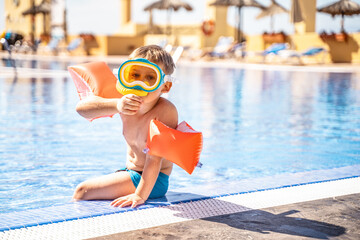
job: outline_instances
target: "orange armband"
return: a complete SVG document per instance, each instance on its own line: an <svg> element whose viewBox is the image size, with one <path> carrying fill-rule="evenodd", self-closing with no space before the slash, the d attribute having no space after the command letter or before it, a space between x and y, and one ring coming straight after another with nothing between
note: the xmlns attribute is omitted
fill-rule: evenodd
<svg viewBox="0 0 360 240"><path fill-rule="evenodd" d="M147 141L147 147L146 151L148 154L162 157L176 164L190 174L194 171L195 167L201 167L202 164L199 161L203 140L202 133L196 131L188 124L184 121L179 124L176 129L172 129L161 122L156 120L151 120L149 130Z"/></svg>
<svg viewBox="0 0 360 240"><path fill-rule="evenodd" d="M69 66L68 70L73 80L78 93L81 100L89 96L99 96L105 98L121 98L123 95L119 93L116 89L117 78L112 72L105 62L92 62L90 63L80 64L73 66ZM112 117L113 115L107 116L100 116L103 117ZM91 122L94 119L90 119Z"/></svg>

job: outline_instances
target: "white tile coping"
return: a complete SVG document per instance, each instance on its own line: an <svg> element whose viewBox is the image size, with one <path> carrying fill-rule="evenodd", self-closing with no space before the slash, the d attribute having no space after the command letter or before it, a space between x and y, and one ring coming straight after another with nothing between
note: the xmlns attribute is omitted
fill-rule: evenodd
<svg viewBox="0 0 360 240"><path fill-rule="evenodd" d="M338 180L321 182L274 189L233 195L207 199L198 201L175 204L168 206L121 213L70 221L44 225L0 232L0 239L48 239L82 239L108 235L123 232L147 228L202 218L246 211L295 203L315 200L345 195L360 193L360 177L354 177Z"/></svg>

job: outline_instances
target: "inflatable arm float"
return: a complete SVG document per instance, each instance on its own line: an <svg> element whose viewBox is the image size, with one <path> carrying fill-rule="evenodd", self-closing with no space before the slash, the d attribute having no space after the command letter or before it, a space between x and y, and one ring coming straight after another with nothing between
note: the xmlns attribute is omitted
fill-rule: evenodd
<svg viewBox="0 0 360 240"><path fill-rule="evenodd" d="M88 96L93 95L99 96L105 98L120 98L123 96L116 89L117 78L115 76L105 62L92 62L68 67L68 70L73 80L79 95L80 99L84 99Z"/></svg>
<svg viewBox="0 0 360 240"><path fill-rule="evenodd" d="M118 92L116 88L117 79L105 62L90 62L92 63L87 63L71 66L68 67L68 70L73 80L79 96L81 100L89 96L99 96L105 98L121 98L123 95ZM101 117L112 117L113 115L107 116L100 116ZM91 121L97 118L92 119L88 119Z"/></svg>
<svg viewBox="0 0 360 240"><path fill-rule="evenodd" d="M190 125L185 122L180 123L175 130L158 121L152 119L149 126L149 130L145 152L151 155L162 157L176 164L190 174L194 171L195 167L201 167L202 164L199 161L203 140L202 133L194 130ZM123 95L119 93L116 87L118 80L105 62L92 62L68 67L68 70L73 80L78 93L81 100L89 96L99 96L105 98L121 98ZM99 116L102 117L113 117L109 115L110 116ZM91 121L95 119L88 119Z"/></svg>
<svg viewBox="0 0 360 240"><path fill-rule="evenodd" d="M156 120L151 120L149 130L147 141L147 148L143 151L151 155L160 156L176 164L190 174L194 171L195 167L201 167L202 165L199 161L200 155L202 148L202 133L196 131L188 124L184 121L179 124L176 129L172 129L161 122Z"/></svg>

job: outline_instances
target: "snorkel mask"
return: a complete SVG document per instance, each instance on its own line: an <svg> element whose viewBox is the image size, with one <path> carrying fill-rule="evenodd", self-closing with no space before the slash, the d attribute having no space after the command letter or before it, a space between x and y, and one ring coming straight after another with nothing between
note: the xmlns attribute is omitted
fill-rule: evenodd
<svg viewBox="0 0 360 240"><path fill-rule="evenodd" d="M129 60L125 61L120 67L118 71L118 80L116 87L119 92L123 95L130 94L134 94L140 96L146 96L150 92L156 91L163 83L167 81L171 81L171 76L165 75L159 66L153 63L146 59L142 58L136 58L138 59Z"/></svg>

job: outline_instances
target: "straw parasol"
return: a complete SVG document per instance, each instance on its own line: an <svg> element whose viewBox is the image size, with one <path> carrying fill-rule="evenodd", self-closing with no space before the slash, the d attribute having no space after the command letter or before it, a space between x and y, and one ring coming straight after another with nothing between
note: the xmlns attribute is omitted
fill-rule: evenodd
<svg viewBox="0 0 360 240"><path fill-rule="evenodd" d="M214 6L224 6L228 7L230 6L234 6L238 8L238 16L239 20L237 28L237 38L238 42L241 42L242 40L242 33L241 28L242 30L241 23L242 23L241 18L241 9L244 7L255 7L263 9L265 7L262 5L254 0L217 0L209 5Z"/></svg>
<svg viewBox="0 0 360 240"><path fill-rule="evenodd" d="M290 14L290 21L293 23L298 23L304 21L305 17L303 13L300 5L299 0L292 0L292 2Z"/></svg>
<svg viewBox="0 0 360 240"><path fill-rule="evenodd" d="M262 10L262 11L256 18L256 19L260 19L266 17L270 17L271 19L270 28L271 26L271 32L275 32L273 31L274 27L274 21L273 16L279 14L286 13L290 12L274 0L271 0L271 4L269 6Z"/></svg>
<svg viewBox="0 0 360 240"><path fill-rule="evenodd" d="M43 28L44 33L46 33L46 20L45 15L50 13L51 11L51 4L45 0L43 0L39 5L35 5L35 1L32 1L31 7L28 9L22 12L22 16L31 15L32 28L31 39L34 44L35 26L35 15L39 14L43 14L43 20L44 18L43 25L44 23Z"/></svg>
<svg viewBox="0 0 360 240"><path fill-rule="evenodd" d="M188 11L192 11L193 10L192 6L185 2L181 0L160 0L155 2L154 2L146 7L145 6L144 11L149 11L150 13L150 19L151 23L149 24L152 24L152 10L157 9L162 10L166 10L168 11L167 24L167 34L169 34L171 32L169 26L170 28L170 19L172 10L177 11L182 8L183 8Z"/></svg>
<svg viewBox="0 0 360 240"><path fill-rule="evenodd" d="M28 9L23 12L22 11L22 15L28 15L45 14L49 14L51 10L51 4L47 2L45 1L47 0L43 0L39 5L33 5Z"/></svg>
<svg viewBox="0 0 360 240"><path fill-rule="evenodd" d="M339 1L324 7L318 8L317 11L320 12L330 14L333 18L337 15L341 15L342 19L341 20L341 32L344 32L344 17L345 15L350 16L358 14L360 14L360 5L353 1L349 0L341 0Z"/></svg>

